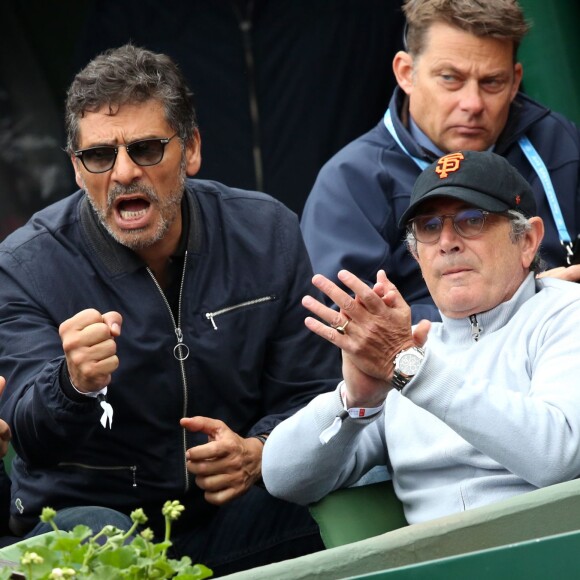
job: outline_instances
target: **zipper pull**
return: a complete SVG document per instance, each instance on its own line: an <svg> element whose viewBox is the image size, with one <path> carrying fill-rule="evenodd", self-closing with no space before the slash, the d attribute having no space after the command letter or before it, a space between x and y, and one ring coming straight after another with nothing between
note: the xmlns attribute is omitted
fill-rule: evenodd
<svg viewBox="0 0 580 580"><path fill-rule="evenodd" d="M190 353L189 347L183 342L183 334L180 328L176 326L175 331L177 342L173 352L176 359L180 361L183 361L187 359Z"/></svg>
<svg viewBox="0 0 580 580"><path fill-rule="evenodd" d="M215 331L216 330L218 329L216 324L214 320L214 313L206 313L206 317L211 323Z"/></svg>
<svg viewBox="0 0 580 580"><path fill-rule="evenodd" d="M475 314L471 314L469 318L471 325L471 331L473 340L476 342L479 340L481 332L483 332L483 328L480 326Z"/></svg>

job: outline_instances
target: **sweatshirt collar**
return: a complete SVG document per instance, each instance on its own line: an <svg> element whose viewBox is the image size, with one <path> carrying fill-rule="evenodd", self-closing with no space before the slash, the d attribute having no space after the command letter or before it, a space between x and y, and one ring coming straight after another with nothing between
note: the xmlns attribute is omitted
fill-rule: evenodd
<svg viewBox="0 0 580 580"><path fill-rule="evenodd" d="M530 272L511 299L500 304L489 311L478 313L475 316L481 329L481 338L482 338L504 327L520 308L522 305L535 295L537 291L536 284L535 273ZM469 317L457 319L447 317L441 313L441 317L443 322L443 328L451 335L461 339L466 335L471 336L471 332L472 322Z"/></svg>

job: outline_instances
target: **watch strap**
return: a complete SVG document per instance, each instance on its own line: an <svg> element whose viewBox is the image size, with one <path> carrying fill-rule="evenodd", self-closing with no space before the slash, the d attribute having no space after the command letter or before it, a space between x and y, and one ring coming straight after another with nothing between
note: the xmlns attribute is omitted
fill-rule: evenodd
<svg viewBox="0 0 580 580"><path fill-rule="evenodd" d="M410 380L410 378L406 377L404 377L399 373L395 371L393 374L392 382L392 386L398 391L401 392L402 390L407 384Z"/></svg>

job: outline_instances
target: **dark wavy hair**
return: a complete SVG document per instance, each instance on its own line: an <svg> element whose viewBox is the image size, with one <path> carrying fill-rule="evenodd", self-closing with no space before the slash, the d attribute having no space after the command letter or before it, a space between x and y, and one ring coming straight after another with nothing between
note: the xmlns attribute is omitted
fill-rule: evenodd
<svg viewBox="0 0 580 580"><path fill-rule="evenodd" d="M150 100L157 100L163 105L167 122L178 135L184 144L192 143L197 124L192 92L188 87L184 77L179 68L167 55L155 53L131 44L127 44L118 48L108 50L97 56L83 69L76 75L67 93L65 113L65 120L67 136L67 148L70 153L78 148L79 130L79 120L88 112L94 112L106 106L112 115L124 104L143 103Z"/></svg>
<svg viewBox="0 0 580 580"><path fill-rule="evenodd" d="M407 22L406 39L407 51L414 56L419 56L425 47L425 37L430 26L435 22L444 22L479 37L491 37L499 39L513 41L515 62L521 41L530 28L530 24L525 20L522 9L516 0L406 0L403 7Z"/></svg>

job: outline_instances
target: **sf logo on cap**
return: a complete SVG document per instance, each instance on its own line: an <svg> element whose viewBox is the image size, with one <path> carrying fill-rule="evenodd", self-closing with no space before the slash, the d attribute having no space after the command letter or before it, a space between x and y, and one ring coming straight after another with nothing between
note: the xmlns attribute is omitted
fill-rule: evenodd
<svg viewBox="0 0 580 580"><path fill-rule="evenodd" d="M449 173L457 171L459 169L461 160L463 160L464 156L461 152L449 154L440 158L437 165L435 170L439 175L441 179L446 178Z"/></svg>

